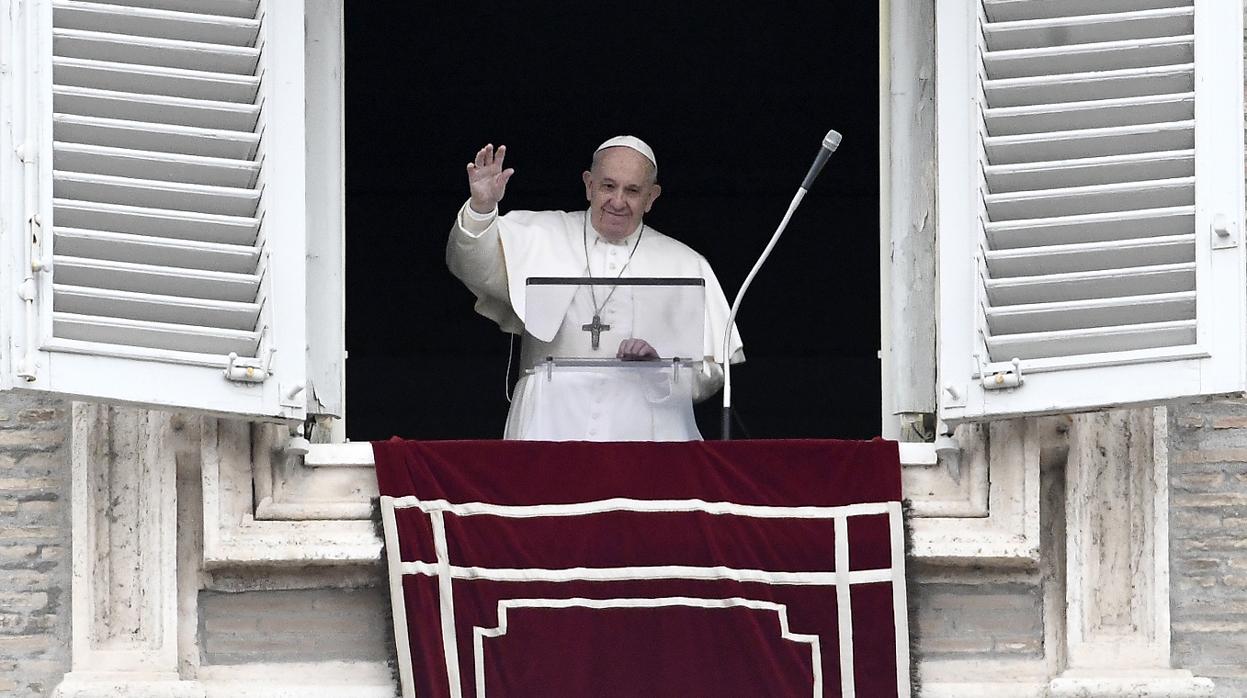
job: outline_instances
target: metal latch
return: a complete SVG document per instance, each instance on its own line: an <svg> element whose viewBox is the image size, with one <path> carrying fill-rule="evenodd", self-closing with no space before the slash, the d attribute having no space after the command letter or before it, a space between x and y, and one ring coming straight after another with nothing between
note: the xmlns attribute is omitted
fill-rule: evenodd
<svg viewBox="0 0 1247 698"><path fill-rule="evenodd" d="M975 357L979 367L979 376L983 390L993 390L1019 387L1023 382L1023 377L1020 368L1020 359L1015 357L1009 363L985 364L976 353Z"/></svg>
<svg viewBox="0 0 1247 698"><path fill-rule="evenodd" d="M226 379L237 382L252 383L260 383L265 381L271 373L270 369L275 349L270 348L263 359L255 358L241 358L233 351L228 356L228 362L224 372Z"/></svg>

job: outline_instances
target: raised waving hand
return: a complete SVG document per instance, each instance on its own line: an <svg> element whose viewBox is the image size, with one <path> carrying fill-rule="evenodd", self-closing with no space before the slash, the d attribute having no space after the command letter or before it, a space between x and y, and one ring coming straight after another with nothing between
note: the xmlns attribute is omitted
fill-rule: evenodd
<svg viewBox="0 0 1247 698"><path fill-rule="evenodd" d="M495 150L491 143L478 151L473 162L467 164L467 172L471 198L470 207L479 213L487 213L493 210L504 196L507 184L514 172L513 168L502 169L507 147L502 145Z"/></svg>

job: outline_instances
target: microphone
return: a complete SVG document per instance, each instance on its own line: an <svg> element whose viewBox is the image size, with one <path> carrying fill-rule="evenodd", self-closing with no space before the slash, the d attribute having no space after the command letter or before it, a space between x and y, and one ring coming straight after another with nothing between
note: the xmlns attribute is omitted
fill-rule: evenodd
<svg viewBox="0 0 1247 698"><path fill-rule="evenodd" d="M828 132L822 142L821 147L800 188L808 192L811 188L813 183L830 157L836 150L841 143L842 135L833 129Z"/></svg>
<svg viewBox="0 0 1247 698"><path fill-rule="evenodd" d="M842 137L840 133L831 129L823 140L822 145L814 161L801 186L794 195L788 209L775 232L739 289L729 311L723 343L724 358L722 364L724 383L722 392L723 398L721 418L721 435L724 440L731 440L732 408L731 359L730 353L732 328L743 298L754 278L767 259L783 233L794 213L823 167L840 144Z"/></svg>

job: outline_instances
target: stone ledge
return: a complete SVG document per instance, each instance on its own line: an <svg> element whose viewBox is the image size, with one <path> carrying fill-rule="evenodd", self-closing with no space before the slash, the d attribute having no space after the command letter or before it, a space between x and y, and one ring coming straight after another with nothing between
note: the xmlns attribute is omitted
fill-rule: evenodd
<svg viewBox="0 0 1247 698"><path fill-rule="evenodd" d="M1074 671L1069 671L1049 683L1047 695L1051 698L1212 698L1216 689L1211 679L1194 676L1191 672L1183 670L1160 670L1156 671L1138 671L1124 672L1120 675Z"/></svg>
<svg viewBox="0 0 1247 698"><path fill-rule="evenodd" d="M240 665L209 665L200 667L199 679L206 690L206 698L394 698L399 692L389 665L383 662L299 662L293 663L260 663Z"/></svg>
<svg viewBox="0 0 1247 698"><path fill-rule="evenodd" d="M205 698L205 688L197 681L182 681L175 674L125 675L108 672L70 672L52 694L53 698Z"/></svg>

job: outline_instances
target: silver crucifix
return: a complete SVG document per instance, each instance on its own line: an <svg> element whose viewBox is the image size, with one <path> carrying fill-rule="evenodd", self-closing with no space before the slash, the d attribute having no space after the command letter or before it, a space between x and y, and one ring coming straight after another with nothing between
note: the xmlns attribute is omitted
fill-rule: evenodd
<svg viewBox="0 0 1247 698"><path fill-rule="evenodd" d="M591 346L593 350L598 350L600 343L600 336L601 332L610 330L611 326L606 324L602 324L599 315L595 314L591 322L582 326L582 330L591 333Z"/></svg>

